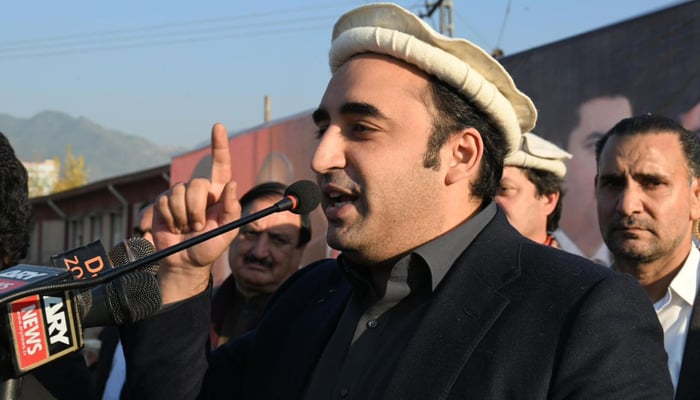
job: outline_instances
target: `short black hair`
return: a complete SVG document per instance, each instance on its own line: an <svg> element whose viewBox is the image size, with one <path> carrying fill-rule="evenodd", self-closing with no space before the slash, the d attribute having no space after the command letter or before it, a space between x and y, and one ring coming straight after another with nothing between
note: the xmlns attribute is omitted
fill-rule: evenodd
<svg viewBox="0 0 700 400"><path fill-rule="evenodd" d="M674 120L665 116L650 114L644 114L621 120L596 142L595 150L596 162L598 163L603 149L609 138L613 136L629 136L645 134L670 133L677 136L685 156L690 177L694 178L700 176L700 140L697 134L687 130L680 124Z"/></svg>
<svg viewBox="0 0 700 400"><path fill-rule="evenodd" d="M286 190L287 186L279 182L264 182L253 187L241 197L239 201L242 209L244 209L254 201L260 199L265 199L283 197ZM299 233L299 237L297 247L301 247L310 241L311 237L311 222L309 213L300 213L301 221L301 225Z"/></svg>
<svg viewBox="0 0 700 400"><path fill-rule="evenodd" d="M424 159L424 167L435 169L439 168L439 150L447 141L452 134L466 128L473 128L479 131L484 144L484 151L478 178L471 185L472 195L483 200L494 197L499 187L503 171L504 160L508 147L504 133L491 118L464 96L451 86L431 75L430 80L430 89L436 113L433 123L433 130Z"/></svg>
<svg viewBox="0 0 700 400"><path fill-rule="evenodd" d="M6 268L14 265L26 256L29 245L32 216L28 192L28 175L24 166L15 155L14 151L5 135L0 132L0 268Z"/></svg>
<svg viewBox="0 0 700 400"><path fill-rule="evenodd" d="M564 177L560 177L550 171L546 171L541 169L518 167L523 170L528 180L534 184L537 196L549 195L550 194L559 193L559 197L556 205L553 211L547 217L547 232L553 232L558 228L558 224L561 217L562 209L562 202L565 192L563 186Z"/></svg>

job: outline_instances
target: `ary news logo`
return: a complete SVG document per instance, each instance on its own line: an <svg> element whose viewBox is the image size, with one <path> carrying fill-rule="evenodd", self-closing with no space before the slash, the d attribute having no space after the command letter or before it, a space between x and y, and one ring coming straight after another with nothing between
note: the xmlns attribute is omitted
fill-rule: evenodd
<svg viewBox="0 0 700 400"><path fill-rule="evenodd" d="M17 289L36 281L41 280L51 275L51 272L47 272L44 267L38 267L27 265L20 265L0 272L0 295Z"/></svg>
<svg viewBox="0 0 700 400"><path fill-rule="evenodd" d="M27 370L75 350L79 347L75 336L76 327L68 308L72 306L65 292L63 295L33 295L11 303L10 307L12 335L16 358L17 369L21 372Z"/></svg>

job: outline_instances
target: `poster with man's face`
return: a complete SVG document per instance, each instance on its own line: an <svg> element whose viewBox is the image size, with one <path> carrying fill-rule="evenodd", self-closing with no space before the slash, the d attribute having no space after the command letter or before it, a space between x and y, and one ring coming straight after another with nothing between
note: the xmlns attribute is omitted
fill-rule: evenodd
<svg viewBox="0 0 700 400"><path fill-rule="evenodd" d="M594 189L594 178L596 173L595 144L598 138L623 118L646 113L661 114L675 119L692 131L700 130L700 21L700 0L682 4L574 37L500 59L520 89L532 98L539 112L535 133L552 141L572 154L573 158L568 162L560 230L571 243L561 244L564 249L606 264L610 264L610 258L599 232Z"/></svg>

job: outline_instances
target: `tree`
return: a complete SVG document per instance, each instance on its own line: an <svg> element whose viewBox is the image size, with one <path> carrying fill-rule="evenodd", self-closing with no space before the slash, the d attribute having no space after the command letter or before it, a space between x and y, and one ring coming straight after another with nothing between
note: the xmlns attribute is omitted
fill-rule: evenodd
<svg viewBox="0 0 700 400"><path fill-rule="evenodd" d="M60 175L53 188L53 192L59 192L71 189L85 185L88 179L88 172L85 167L84 156L74 156L72 153L71 146L67 144L66 155L61 169L62 173ZM61 165L58 155L54 160Z"/></svg>

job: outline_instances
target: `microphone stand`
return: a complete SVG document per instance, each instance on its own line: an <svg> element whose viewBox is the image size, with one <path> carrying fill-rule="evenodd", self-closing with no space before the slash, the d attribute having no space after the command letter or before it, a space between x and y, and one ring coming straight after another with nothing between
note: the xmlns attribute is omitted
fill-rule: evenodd
<svg viewBox="0 0 700 400"><path fill-rule="evenodd" d="M0 384L0 399L5 400L19 400L21 396L22 377L17 378L4 378Z"/></svg>
<svg viewBox="0 0 700 400"><path fill-rule="evenodd" d="M317 185L310 181L301 180L288 187L282 199L269 207L213 229L198 236L193 237L167 248L157 251L134 262L129 263L119 268L114 268L99 274L96 278L88 280L66 281L59 283L39 285L40 286L30 284L18 291L0 298L0 305L34 294L40 294L59 291L80 289L104 283L142 266L158 261L177 252L181 251L216 236L240 227L255 220L280 211L291 211L298 214L310 212L319 205L321 193Z"/></svg>
<svg viewBox="0 0 700 400"><path fill-rule="evenodd" d="M146 256L128 264L100 273L94 279L84 280L74 280L37 286L29 284L20 290L0 298L0 305L31 295L86 288L109 281L140 267L160 260L175 253L183 250L216 236L240 227L253 221L276 212L290 210L296 204L288 196L269 207L213 229L198 236L192 237L184 241Z"/></svg>

